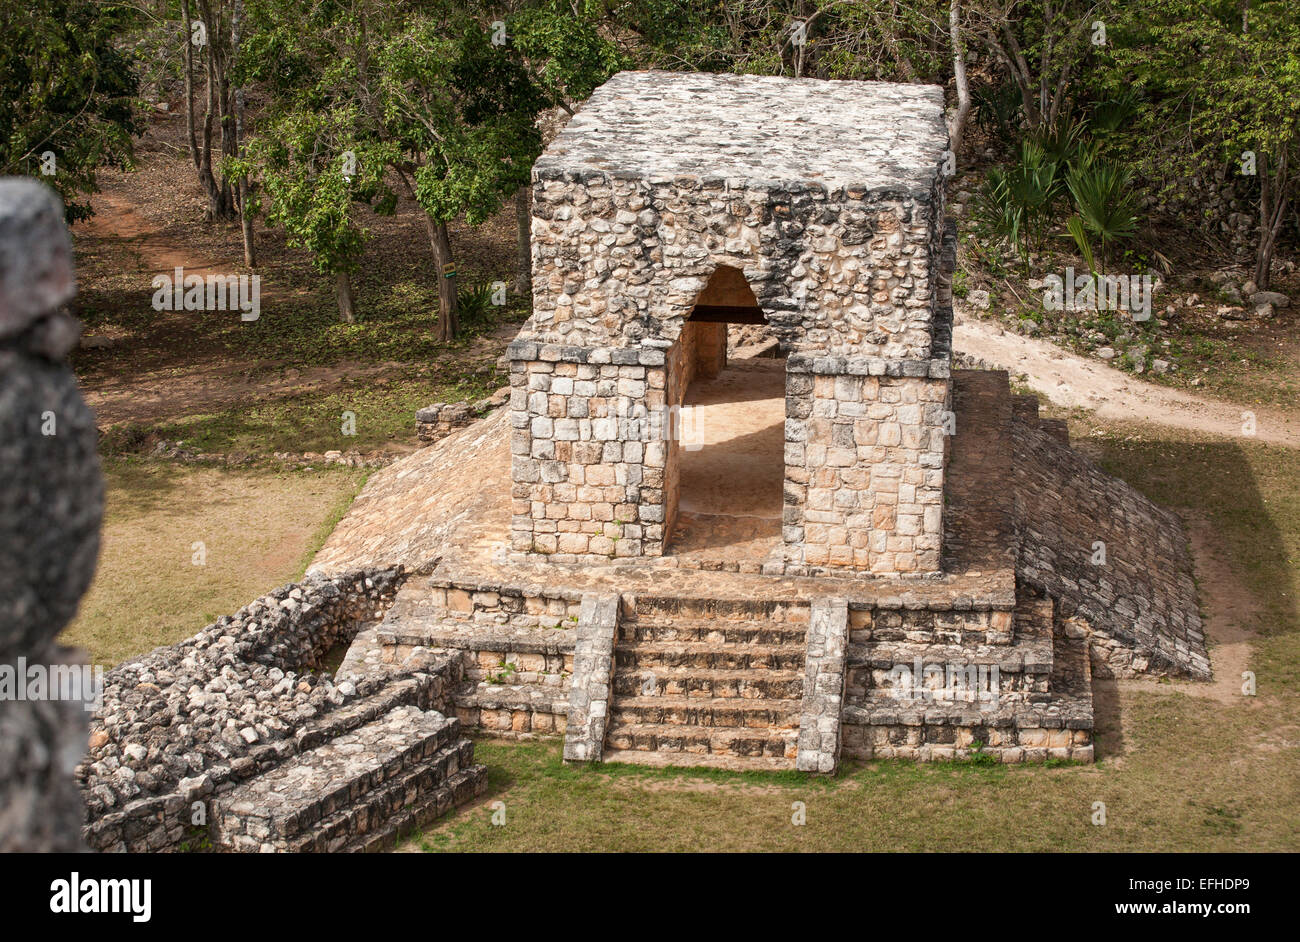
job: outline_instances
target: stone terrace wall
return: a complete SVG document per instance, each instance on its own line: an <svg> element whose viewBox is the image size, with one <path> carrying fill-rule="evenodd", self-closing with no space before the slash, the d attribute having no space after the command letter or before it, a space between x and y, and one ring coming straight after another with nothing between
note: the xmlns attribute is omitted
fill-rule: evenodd
<svg viewBox="0 0 1300 942"><path fill-rule="evenodd" d="M1208 680L1210 673L1186 533L1177 515L1155 504L1126 482L1110 476L1044 429L1018 418L1012 422L1019 547L1017 577L1054 598L1063 617L1080 617L1093 628L1092 652L1116 677L1144 673L1167 673ZM1093 565L1094 542L1105 543L1106 564Z"/></svg>
<svg viewBox="0 0 1300 942"><path fill-rule="evenodd" d="M382 616L405 578L400 568L362 571L285 586L205 628L190 639L131 660L104 675L103 706L91 722L90 751L77 770L87 809L86 840L100 850L154 850L174 848L185 838L190 822L190 802L215 795L299 752L306 725L369 693L364 680L335 684L328 674L314 674L331 648L350 640L361 626ZM445 701L445 692L425 691L428 702Z"/></svg>

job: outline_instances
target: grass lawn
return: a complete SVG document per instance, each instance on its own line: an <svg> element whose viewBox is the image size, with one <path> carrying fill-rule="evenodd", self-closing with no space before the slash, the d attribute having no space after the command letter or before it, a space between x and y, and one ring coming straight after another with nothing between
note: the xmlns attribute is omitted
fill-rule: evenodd
<svg viewBox="0 0 1300 942"><path fill-rule="evenodd" d="M139 452L142 443L159 438L181 442L201 453L242 454L264 457L274 452L323 452L331 450L371 452L411 446L415 439L415 411L434 402L475 401L493 393L508 380L489 369L477 369L448 380L432 378L412 372L343 383L331 391L317 391L245 404L215 412L194 414L151 425L130 424L110 427L101 443L101 453L120 456ZM343 435L343 417L347 413L354 415L354 434Z"/></svg>
<svg viewBox="0 0 1300 942"><path fill-rule="evenodd" d="M61 643L87 648L94 663L112 667L127 658L184 639L222 615L232 613L265 592L300 577L307 564L364 482L365 473L348 469L313 472L234 471L169 463L110 459L105 462L107 497L100 556L95 580L81 604L78 616L61 635ZM206 557L203 565L195 565L195 542L202 542Z"/></svg>

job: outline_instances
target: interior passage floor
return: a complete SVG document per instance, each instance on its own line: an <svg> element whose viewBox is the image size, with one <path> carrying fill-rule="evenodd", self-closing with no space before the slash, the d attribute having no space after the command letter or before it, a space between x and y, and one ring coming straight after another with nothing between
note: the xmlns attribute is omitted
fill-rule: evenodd
<svg viewBox="0 0 1300 942"><path fill-rule="evenodd" d="M698 379L688 388L684 402L680 478L679 514L669 551L680 554L719 546L744 556L764 557L780 538L784 471L785 361L772 358L734 361L714 379Z"/></svg>

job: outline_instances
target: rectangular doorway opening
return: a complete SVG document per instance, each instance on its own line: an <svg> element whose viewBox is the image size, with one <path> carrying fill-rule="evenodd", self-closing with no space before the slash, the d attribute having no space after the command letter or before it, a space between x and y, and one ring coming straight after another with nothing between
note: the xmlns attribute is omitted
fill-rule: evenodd
<svg viewBox="0 0 1300 942"><path fill-rule="evenodd" d="M681 406L668 452L666 553L705 562L762 564L781 545L784 484L785 359L766 357L727 359L727 320L710 318L686 323L671 372L677 375L669 402Z"/></svg>

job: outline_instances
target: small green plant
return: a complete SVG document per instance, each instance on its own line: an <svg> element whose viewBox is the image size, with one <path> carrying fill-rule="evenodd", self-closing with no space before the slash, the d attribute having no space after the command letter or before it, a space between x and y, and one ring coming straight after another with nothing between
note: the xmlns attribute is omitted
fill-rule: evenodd
<svg viewBox="0 0 1300 942"><path fill-rule="evenodd" d="M207 853L212 851L212 844L209 832L206 826L195 825L187 828L185 838L178 844L178 852L183 853Z"/></svg>
<svg viewBox="0 0 1300 942"><path fill-rule="evenodd" d="M512 680L518 669L515 664L504 659L498 663L498 671L488 674L485 678L486 682L493 685L502 685L507 684Z"/></svg>
<svg viewBox="0 0 1300 942"><path fill-rule="evenodd" d="M458 316L461 323L467 326L480 325L490 320L493 314L493 285L489 282L484 282L477 285L461 287L457 292Z"/></svg>
<svg viewBox="0 0 1300 942"><path fill-rule="evenodd" d="M1016 250L1027 272L1030 252L1040 246L1055 213L1055 205L1065 192L1060 163L1036 140L1022 140L1018 160L1007 168L995 168L989 172L976 202L976 213L982 225L1000 239L1005 239Z"/></svg>
<svg viewBox="0 0 1300 942"><path fill-rule="evenodd" d="M969 751L965 763L973 766L982 767L998 766L1002 764L1000 758L995 754L986 751L986 742L976 740L974 749Z"/></svg>
<svg viewBox="0 0 1300 942"><path fill-rule="evenodd" d="M966 270L960 269L954 274L952 290L954 296L958 298L966 298L970 291Z"/></svg>
<svg viewBox="0 0 1300 942"><path fill-rule="evenodd" d="M1111 245L1132 237L1137 230L1138 210L1136 198L1131 189L1132 171L1112 161L1097 158L1091 151L1086 153L1069 168L1064 181L1073 199L1076 214L1067 220L1066 227L1088 265L1090 271L1098 271L1092 240L1100 244L1100 268L1103 273Z"/></svg>

